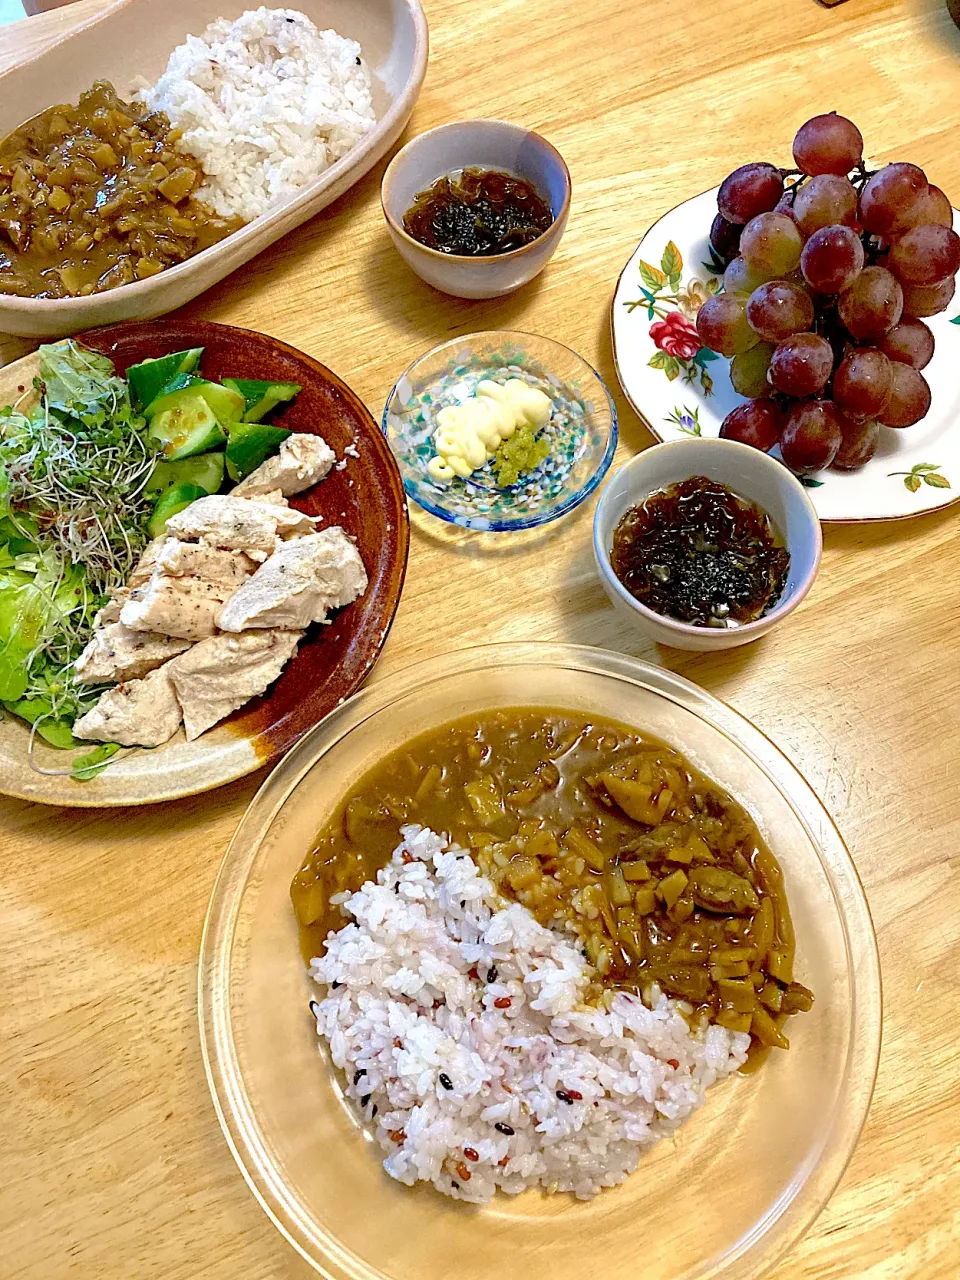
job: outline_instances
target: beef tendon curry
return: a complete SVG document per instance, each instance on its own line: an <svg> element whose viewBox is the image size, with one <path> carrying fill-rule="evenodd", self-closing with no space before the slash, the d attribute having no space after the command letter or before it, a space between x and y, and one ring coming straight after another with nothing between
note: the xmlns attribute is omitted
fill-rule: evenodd
<svg viewBox="0 0 960 1280"><path fill-rule="evenodd" d="M752 1050L746 1067L757 1066L770 1047L789 1048L783 1028L788 1016L811 1008L813 993L793 979L794 935L780 867L746 810L667 745L612 722L569 711L531 708L474 714L425 734L388 756L358 781L323 828L291 887L305 957L321 954L325 937L345 923L334 895L355 891L389 861L403 823L417 823L446 834L469 851L502 896L525 905L542 925L574 932L594 972L587 999L599 1004L618 987L641 993L653 983L727 1029L752 1033Z"/></svg>

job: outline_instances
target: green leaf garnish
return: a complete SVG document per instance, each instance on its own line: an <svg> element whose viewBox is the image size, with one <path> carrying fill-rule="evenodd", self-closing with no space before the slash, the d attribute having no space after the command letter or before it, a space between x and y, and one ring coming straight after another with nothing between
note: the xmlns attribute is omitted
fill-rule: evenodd
<svg viewBox="0 0 960 1280"><path fill-rule="evenodd" d="M120 744L106 743L98 746L92 750L74 758L72 762L72 776L77 782L89 781L98 775L106 766L110 758L120 750Z"/></svg>

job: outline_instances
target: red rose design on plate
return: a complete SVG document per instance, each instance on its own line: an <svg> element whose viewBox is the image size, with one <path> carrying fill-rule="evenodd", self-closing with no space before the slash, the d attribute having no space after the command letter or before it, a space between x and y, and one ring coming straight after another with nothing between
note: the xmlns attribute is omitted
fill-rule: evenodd
<svg viewBox="0 0 960 1280"><path fill-rule="evenodd" d="M650 326L649 333L658 348L674 358L684 361L692 360L700 350L702 345L695 326L678 311L669 312L665 319L657 321Z"/></svg>

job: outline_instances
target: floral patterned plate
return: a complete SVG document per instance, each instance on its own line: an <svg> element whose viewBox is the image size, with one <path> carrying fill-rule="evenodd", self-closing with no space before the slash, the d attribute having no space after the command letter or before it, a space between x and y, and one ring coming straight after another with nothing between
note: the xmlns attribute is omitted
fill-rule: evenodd
<svg viewBox="0 0 960 1280"><path fill-rule="evenodd" d="M699 306L721 288L722 266L709 247L708 232L717 207L715 188L681 204L658 221L644 237L621 274L612 303L612 335L615 365L624 393L658 441L693 436L716 436L727 413L743 400L730 385L727 360L702 346L694 323ZM822 521L848 522L906 518L960 501L960 379L956 376L960 354L960 301L945 312L927 321L936 338L936 351L924 374L932 389L932 407L927 417L911 429L883 429L878 453L863 469L853 472L825 471L803 478ZM954 212L955 227L960 231L960 213Z"/></svg>

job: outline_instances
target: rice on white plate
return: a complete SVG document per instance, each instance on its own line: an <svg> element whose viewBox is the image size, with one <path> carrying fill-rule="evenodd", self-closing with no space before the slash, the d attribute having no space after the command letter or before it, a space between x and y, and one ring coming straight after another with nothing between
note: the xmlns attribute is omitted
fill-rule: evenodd
<svg viewBox="0 0 960 1280"><path fill-rule="evenodd" d="M298 10L261 8L245 12L238 20L218 19L199 37L191 35L171 53L166 70L155 85L141 89L138 96L153 110L162 111L182 134L181 148L199 159L208 178L196 193L223 216L236 215L248 221L266 212L273 203L312 181L350 151L377 124L371 101L371 79L358 43L331 30L321 31Z"/></svg>
<svg viewBox="0 0 960 1280"><path fill-rule="evenodd" d="M402 842L378 877L338 901L351 922L327 938L325 954L311 961L311 976L327 990L324 998L310 1002L319 1035L327 1039L334 1064L346 1072L346 1089L386 1153L385 1171L408 1186L425 1179L446 1195L477 1203L487 1203L498 1189L513 1194L538 1185L588 1198L623 1181L635 1168L643 1150L670 1133L703 1102L708 1087L744 1063L751 1037L710 1024L691 1030L677 1002L656 992L653 1009L624 991L613 995L606 1010L580 1003L588 978L588 964L572 940L542 928L525 907L500 901L468 853L423 826L402 827Z"/></svg>

